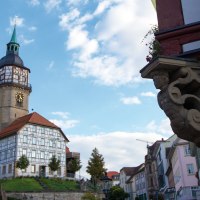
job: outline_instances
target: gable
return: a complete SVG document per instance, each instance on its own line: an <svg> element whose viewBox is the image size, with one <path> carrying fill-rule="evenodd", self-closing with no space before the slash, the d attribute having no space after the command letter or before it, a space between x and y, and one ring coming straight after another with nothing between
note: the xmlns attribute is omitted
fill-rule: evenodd
<svg viewBox="0 0 200 200"><path fill-rule="evenodd" d="M57 126L42 116L35 112L24 116L17 119L13 122L7 127L3 129L0 133L0 138L3 138L13 134L15 134L22 128L27 124L38 125L42 127L46 127L52 129L57 129L61 133L65 140L69 142L68 138L65 135L61 129Z"/></svg>

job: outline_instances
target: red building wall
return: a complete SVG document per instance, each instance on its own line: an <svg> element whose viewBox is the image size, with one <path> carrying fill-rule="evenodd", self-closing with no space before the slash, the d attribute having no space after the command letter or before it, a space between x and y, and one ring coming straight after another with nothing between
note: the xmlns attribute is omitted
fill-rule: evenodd
<svg viewBox="0 0 200 200"><path fill-rule="evenodd" d="M186 44L191 42L200 40L200 22L185 25L184 22L183 12L182 9L181 0L157 0L156 10L157 10L158 25L159 29L159 33L156 34L156 39L160 42L161 46L161 55L173 56L177 56L183 54L182 45Z"/></svg>
<svg viewBox="0 0 200 200"><path fill-rule="evenodd" d="M175 28L184 24L183 16L182 12L182 8L180 0L157 0L156 8L157 12L158 24L160 32L161 31L166 31L166 30Z"/></svg>

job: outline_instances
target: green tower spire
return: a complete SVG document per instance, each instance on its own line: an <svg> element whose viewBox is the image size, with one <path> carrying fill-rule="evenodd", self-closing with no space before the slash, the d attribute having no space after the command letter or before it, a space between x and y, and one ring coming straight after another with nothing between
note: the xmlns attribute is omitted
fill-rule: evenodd
<svg viewBox="0 0 200 200"><path fill-rule="evenodd" d="M21 46L17 43L16 30L16 24L15 24L12 35L10 42L7 44L7 50L6 55L10 54L14 54L18 55L19 51L19 46Z"/></svg>
<svg viewBox="0 0 200 200"><path fill-rule="evenodd" d="M16 24L15 24L14 28L10 42L15 43L17 43L16 30Z"/></svg>

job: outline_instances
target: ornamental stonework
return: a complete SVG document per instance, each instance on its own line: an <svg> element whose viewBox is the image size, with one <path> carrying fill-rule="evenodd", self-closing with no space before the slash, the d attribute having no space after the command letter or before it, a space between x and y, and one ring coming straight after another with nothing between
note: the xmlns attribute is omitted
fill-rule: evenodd
<svg viewBox="0 0 200 200"><path fill-rule="evenodd" d="M200 148L200 63L199 61L179 59L180 58L164 57L159 57L141 70L142 77L147 78L153 79L155 87L160 90L157 97L159 106L165 113L170 120L172 129L177 136L181 138L195 143Z"/></svg>

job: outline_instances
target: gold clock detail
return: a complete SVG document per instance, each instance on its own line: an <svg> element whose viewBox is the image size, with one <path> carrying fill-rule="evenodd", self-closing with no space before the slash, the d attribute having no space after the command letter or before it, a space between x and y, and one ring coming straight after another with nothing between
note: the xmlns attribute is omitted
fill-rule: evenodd
<svg viewBox="0 0 200 200"><path fill-rule="evenodd" d="M24 99L24 94L21 92L17 92L15 96L16 100L18 103L22 103Z"/></svg>

